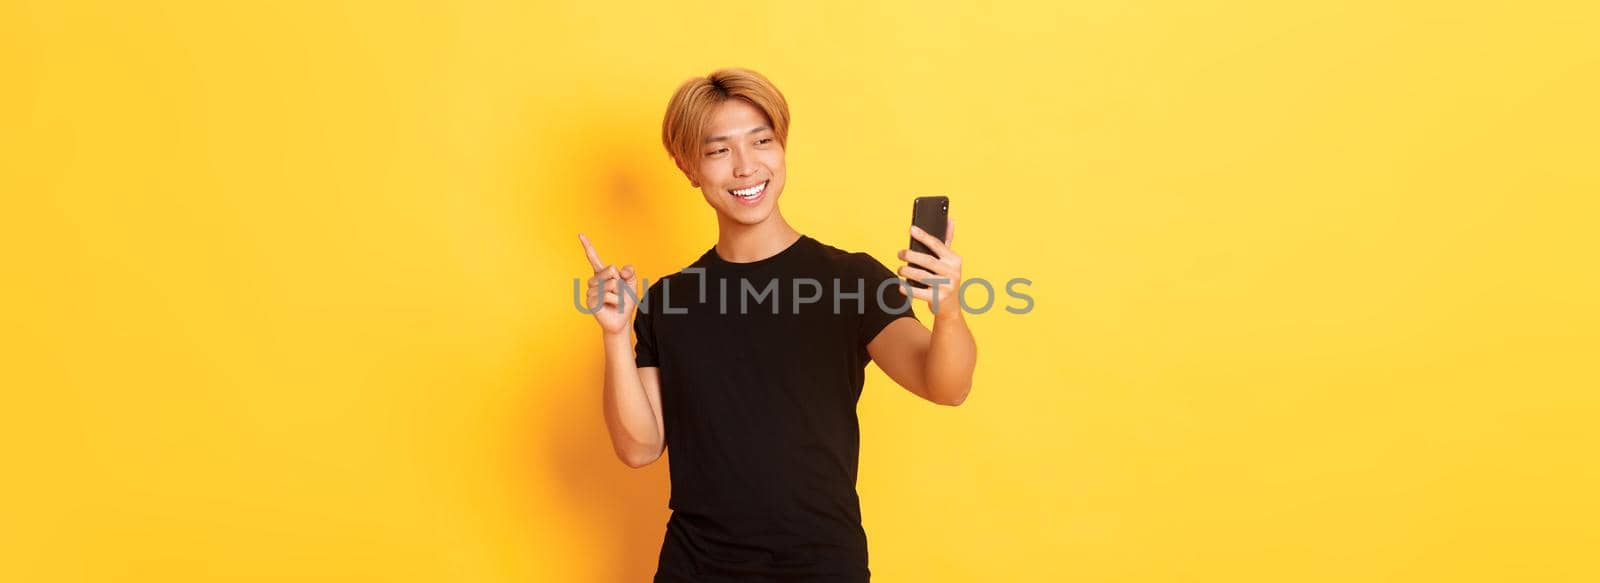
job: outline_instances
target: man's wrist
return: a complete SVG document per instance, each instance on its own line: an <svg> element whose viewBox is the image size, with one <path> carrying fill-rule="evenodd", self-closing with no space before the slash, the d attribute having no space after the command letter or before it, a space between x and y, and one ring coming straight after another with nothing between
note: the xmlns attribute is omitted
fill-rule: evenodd
<svg viewBox="0 0 1600 583"><path fill-rule="evenodd" d="M932 310L934 315L933 317L935 324L942 321L959 321L963 319L963 311L959 302L952 298L947 301L942 301Z"/></svg>
<svg viewBox="0 0 1600 583"><path fill-rule="evenodd" d="M614 332L602 330L602 339L605 344L610 345L616 345L631 346L631 338L628 330L625 329L618 332Z"/></svg>

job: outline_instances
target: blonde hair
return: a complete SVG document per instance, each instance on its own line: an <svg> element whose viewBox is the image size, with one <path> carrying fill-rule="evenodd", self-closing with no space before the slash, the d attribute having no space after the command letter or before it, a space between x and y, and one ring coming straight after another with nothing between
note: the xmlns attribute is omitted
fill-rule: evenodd
<svg viewBox="0 0 1600 583"><path fill-rule="evenodd" d="M786 100L780 91L764 76L754 71L740 68L725 68L714 71L707 76L688 79L678 87L668 105L662 127L662 139L664 147L686 171L695 167L696 153L705 137L706 126L713 110L730 99L742 99L765 113L780 146L785 146L790 118Z"/></svg>

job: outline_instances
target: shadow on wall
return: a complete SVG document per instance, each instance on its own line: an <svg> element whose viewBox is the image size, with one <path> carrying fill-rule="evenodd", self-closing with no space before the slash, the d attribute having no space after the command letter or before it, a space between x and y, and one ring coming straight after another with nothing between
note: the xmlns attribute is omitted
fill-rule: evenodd
<svg viewBox="0 0 1600 583"><path fill-rule="evenodd" d="M669 205L699 201L699 196L681 196L688 185L669 181L659 164L670 166L653 137L650 121L626 128L613 121L573 125L567 131L570 158L559 161L563 192L544 196L577 196L593 202L581 204L553 204L534 212L558 212L567 215L543 219L563 232L542 234L539 239L554 241L562 258L553 277L541 278L541 285L561 285L560 305L537 307L554 312L539 332L541 353L533 356L535 374L550 385L527 387L526 410L515 415L531 427L533 476L559 499L530 501L533 508L556 509L560 516L529 516L536 544L583 551L583 555L557 558L564 564L553 571L592 574L585 579L600 581L649 581L654 574L667 519L670 490L667 455L642 469L627 468L613 452L602 412L603 354L597 323L572 307L571 278L592 274L576 235L580 230L589 236L604 262L620 265L631 263L652 282L688 263L692 258L664 256L663 241L690 236L689 227L656 218L671 215L657 211ZM549 565L538 565L540 571L552 570Z"/></svg>

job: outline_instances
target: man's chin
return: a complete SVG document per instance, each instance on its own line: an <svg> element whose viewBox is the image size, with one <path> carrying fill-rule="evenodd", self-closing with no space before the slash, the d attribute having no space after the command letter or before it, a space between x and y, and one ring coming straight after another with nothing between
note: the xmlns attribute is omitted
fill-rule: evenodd
<svg viewBox="0 0 1600 583"><path fill-rule="evenodd" d="M727 206L714 206L716 211L722 219L744 225L756 225L765 222L774 214L775 204L768 203L755 207Z"/></svg>
<svg viewBox="0 0 1600 583"><path fill-rule="evenodd" d="M772 214L770 206L757 209L750 209L736 208L732 209L722 208L717 209L719 213L726 220L735 223L748 226L758 225L766 221Z"/></svg>
<svg viewBox="0 0 1600 583"><path fill-rule="evenodd" d="M758 225L766 221L770 216L771 212L763 212L758 214L752 213L744 213L726 214L725 216L732 222L747 226L751 226Z"/></svg>

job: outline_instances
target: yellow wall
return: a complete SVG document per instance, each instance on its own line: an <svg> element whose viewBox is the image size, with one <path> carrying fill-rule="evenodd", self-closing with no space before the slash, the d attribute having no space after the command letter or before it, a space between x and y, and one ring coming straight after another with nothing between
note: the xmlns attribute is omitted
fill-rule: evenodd
<svg viewBox="0 0 1600 583"><path fill-rule="evenodd" d="M960 409L925 404L872 369L863 399L862 499L876 581L1590 581L1600 578L1597 352L1600 20L1592 3L1489 3L1095 2L964 8L904 2L874 6L660 2L637 8L480 2L108 3L0 1L0 245L5 270L0 415L0 581L643 581L652 573L666 516L666 464L630 471L612 456L600 413L598 327L571 307L571 277L588 275L575 232L586 231L607 260L634 262L653 279L685 265L714 241L712 213L671 167L657 142L659 115L678 81L723 65L753 66L775 80L794 104L785 213L803 233L893 263L913 195L950 194L969 277L1034 279L1035 312L970 317L982 352L974 394Z"/></svg>

